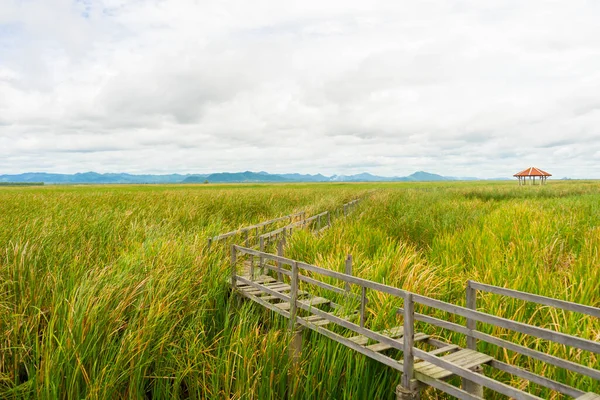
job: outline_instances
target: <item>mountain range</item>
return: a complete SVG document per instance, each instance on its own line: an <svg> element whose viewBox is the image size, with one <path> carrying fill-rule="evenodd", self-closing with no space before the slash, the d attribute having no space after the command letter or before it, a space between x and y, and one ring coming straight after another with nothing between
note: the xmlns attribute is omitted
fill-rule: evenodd
<svg viewBox="0 0 600 400"><path fill-rule="evenodd" d="M103 174L92 172L69 174L59 174L38 172L8 175L0 175L0 182L42 182L48 184L153 184L176 183L245 183L278 182L406 182L429 181L477 180L479 178L465 178L449 177L422 171L416 172L408 176L400 177L385 177L364 173L353 175L337 175L327 176L320 174L311 175L294 173L286 174L271 174L263 171L259 172L246 171L233 173L225 172L206 174L178 174L156 175L151 174L137 175L125 173L107 173Z"/></svg>

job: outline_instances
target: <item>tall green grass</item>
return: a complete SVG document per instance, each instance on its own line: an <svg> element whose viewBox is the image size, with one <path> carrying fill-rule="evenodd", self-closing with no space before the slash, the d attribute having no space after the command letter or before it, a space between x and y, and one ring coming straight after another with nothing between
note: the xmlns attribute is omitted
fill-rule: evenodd
<svg viewBox="0 0 600 400"><path fill-rule="evenodd" d="M205 249L206 237L293 212L307 209L308 215L335 208L376 188L348 219L335 219L332 227L319 236L300 231L287 242L286 256L343 272L345 255L353 254L355 275L463 305L465 281L469 279L600 307L600 184L595 182L552 182L544 187L519 187L514 183L348 184L57 187L0 188L0 398L244 398L253 399L306 398L393 398L393 387L400 381L398 373L316 334L304 332L305 345L299 365L292 370L287 350L290 337L285 320L251 303L239 300L228 291L229 268L226 245ZM559 313L518 301L505 301L494 295L481 295L478 304L488 312L600 341L600 322L572 313ZM368 325L376 330L397 324L394 299L369 292ZM530 369L584 389L599 390L597 385L531 361ZM598 358L553 344L547 351L600 368ZM490 345L481 347L502 359L522 363L528 361ZM514 334L483 325L483 329L532 346L540 345ZM537 394L547 397L548 393L532 387ZM444 397L430 390L429 398ZM511 377L498 374L496 378L511 381Z"/></svg>

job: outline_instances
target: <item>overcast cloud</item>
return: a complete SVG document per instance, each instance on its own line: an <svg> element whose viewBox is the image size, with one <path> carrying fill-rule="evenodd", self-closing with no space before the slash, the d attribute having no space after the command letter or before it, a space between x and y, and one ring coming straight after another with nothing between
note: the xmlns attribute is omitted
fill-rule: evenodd
<svg viewBox="0 0 600 400"><path fill-rule="evenodd" d="M456 176L505 177L529 166L537 166L559 177L600 178L600 1L541 1L529 0L401 1L305 0L301 1L117 0L0 0L0 174L33 171L62 172L198 173L247 170L277 172L406 175L418 170Z"/></svg>

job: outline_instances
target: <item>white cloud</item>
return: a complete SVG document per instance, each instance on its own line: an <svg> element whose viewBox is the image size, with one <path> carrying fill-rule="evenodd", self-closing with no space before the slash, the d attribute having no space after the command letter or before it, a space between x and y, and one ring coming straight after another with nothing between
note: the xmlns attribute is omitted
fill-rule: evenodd
<svg viewBox="0 0 600 400"><path fill-rule="evenodd" d="M97 171L102 172L201 172L255 170L278 172L408 174L418 169L458 176L506 176L534 164L559 176L599 177L600 121L600 4L583 1L379 1L319 1L289 2L117 0L87 1L59 0L0 0L0 174L44 169L53 172Z"/></svg>

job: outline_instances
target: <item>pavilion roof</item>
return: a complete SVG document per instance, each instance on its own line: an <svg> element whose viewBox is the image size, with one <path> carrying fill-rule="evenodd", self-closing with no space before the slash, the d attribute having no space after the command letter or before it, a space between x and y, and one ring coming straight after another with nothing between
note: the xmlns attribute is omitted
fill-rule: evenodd
<svg viewBox="0 0 600 400"><path fill-rule="evenodd" d="M552 175L538 168L534 167L530 167L514 175L512 175L516 177L521 176L552 176Z"/></svg>

